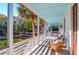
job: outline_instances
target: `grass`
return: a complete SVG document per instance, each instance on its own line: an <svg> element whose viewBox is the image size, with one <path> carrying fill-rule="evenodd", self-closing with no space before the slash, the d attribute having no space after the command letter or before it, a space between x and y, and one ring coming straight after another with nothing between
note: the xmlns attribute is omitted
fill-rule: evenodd
<svg viewBox="0 0 79 59"><path fill-rule="evenodd" d="M12 42L16 43L22 41L24 39L17 38L19 39L14 39L14 41Z"/></svg>
<svg viewBox="0 0 79 59"><path fill-rule="evenodd" d="M7 41L8 40L0 40L0 49L6 48L8 46Z"/></svg>
<svg viewBox="0 0 79 59"><path fill-rule="evenodd" d="M13 42L16 43L29 38L28 36L28 38L26 37L27 38L19 37L14 37Z"/></svg>

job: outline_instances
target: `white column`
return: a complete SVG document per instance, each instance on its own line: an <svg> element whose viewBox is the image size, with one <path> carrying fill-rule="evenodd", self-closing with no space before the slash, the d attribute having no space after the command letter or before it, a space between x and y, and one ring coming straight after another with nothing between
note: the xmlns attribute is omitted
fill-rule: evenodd
<svg viewBox="0 0 79 59"><path fill-rule="evenodd" d="M9 50L8 50L10 55L14 54L13 53L13 4L12 3L8 3L8 18L7 22L8 20L7 25L7 36L9 48Z"/></svg>
<svg viewBox="0 0 79 59"><path fill-rule="evenodd" d="M37 29L38 41L38 45L39 43L39 25L40 27L39 20L39 16L37 14Z"/></svg>
<svg viewBox="0 0 79 59"><path fill-rule="evenodd" d="M44 40L47 34L46 31L47 31L46 24L44 24Z"/></svg>
<svg viewBox="0 0 79 59"><path fill-rule="evenodd" d="M51 27L51 35L52 33L52 25Z"/></svg>

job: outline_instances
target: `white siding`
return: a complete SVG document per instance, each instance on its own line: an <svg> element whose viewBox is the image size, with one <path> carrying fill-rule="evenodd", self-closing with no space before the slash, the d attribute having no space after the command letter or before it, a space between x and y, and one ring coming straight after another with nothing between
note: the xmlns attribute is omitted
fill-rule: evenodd
<svg viewBox="0 0 79 59"><path fill-rule="evenodd" d="M77 39L77 54L79 54L79 45L78 47L79 43L79 3L78 6L78 29L77 36L78 34Z"/></svg>
<svg viewBox="0 0 79 59"><path fill-rule="evenodd" d="M67 41L67 48L70 49L71 47L71 6L66 13L65 16L65 34ZM69 47L69 45L70 45L70 46ZM71 52L71 51L70 50L70 52Z"/></svg>

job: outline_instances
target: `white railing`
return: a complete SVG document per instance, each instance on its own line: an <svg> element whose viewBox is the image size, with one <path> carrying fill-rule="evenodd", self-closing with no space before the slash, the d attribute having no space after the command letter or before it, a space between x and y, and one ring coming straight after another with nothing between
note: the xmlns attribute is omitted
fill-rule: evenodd
<svg viewBox="0 0 79 59"><path fill-rule="evenodd" d="M15 56L16 55L23 54L27 51L25 49L29 47L27 46L29 42L29 41L26 40L28 39L25 40L21 42L16 43L14 46L14 52L13 50Z"/></svg>
<svg viewBox="0 0 79 59"><path fill-rule="evenodd" d="M13 50L15 56L16 55L26 54L24 53L29 51L29 41L33 38L28 38L30 39L27 39L17 43L14 43L14 50L13 48L14 52ZM10 48L8 48L0 50L0 55L5 55L6 54L7 56L8 52L8 49Z"/></svg>
<svg viewBox="0 0 79 59"><path fill-rule="evenodd" d="M17 43L14 43L14 47L13 51L14 55L22 55L27 53L28 52L38 44L44 39L44 37L45 36L41 35L40 35L38 40L38 36L37 35L34 39L33 37L22 41ZM10 48L7 48L0 50L0 55L8 55L8 49ZM39 43L38 42L39 40Z"/></svg>
<svg viewBox="0 0 79 59"><path fill-rule="evenodd" d="M8 54L7 50L8 52L8 48L7 48L0 50L0 55L7 55Z"/></svg>

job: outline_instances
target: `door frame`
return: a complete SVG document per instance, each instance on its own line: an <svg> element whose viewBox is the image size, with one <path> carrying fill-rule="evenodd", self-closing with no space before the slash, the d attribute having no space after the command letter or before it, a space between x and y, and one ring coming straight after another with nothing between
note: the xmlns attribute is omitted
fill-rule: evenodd
<svg viewBox="0 0 79 59"><path fill-rule="evenodd" d="M71 32L71 41L72 39L71 43L72 47L71 46L72 54L72 55L76 55L77 53L77 3L74 3L71 10L72 19L71 22L71 29L72 27Z"/></svg>

